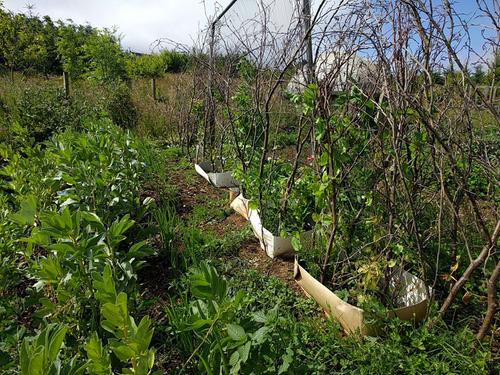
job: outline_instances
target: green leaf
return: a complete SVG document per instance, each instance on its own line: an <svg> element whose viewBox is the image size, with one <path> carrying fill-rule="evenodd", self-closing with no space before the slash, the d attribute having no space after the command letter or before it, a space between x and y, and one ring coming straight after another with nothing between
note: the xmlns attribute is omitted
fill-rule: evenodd
<svg viewBox="0 0 500 375"><path fill-rule="evenodd" d="M47 354L47 359L52 362L54 362L58 355L65 337L68 327L64 326L59 327L55 326L55 330L50 336L50 341ZM50 324L47 328L51 327Z"/></svg>
<svg viewBox="0 0 500 375"><path fill-rule="evenodd" d="M242 347L241 345L238 349L238 352L240 357L240 361L243 363L244 363L248 360L251 347L252 344L251 341L247 341Z"/></svg>
<svg viewBox="0 0 500 375"><path fill-rule="evenodd" d="M237 341L242 341L246 339L246 334L244 328L238 325L234 324L228 324L226 328L229 336L232 340Z"/></svg>
<svg viewBox="0 0 500 375"><path fill-rule="evenodd" d="M93 332L91 336L87 342L85 346L85 349L87 353L87 357L92 360L98 360L102 357L104 353L102 345L102 343L96 332Z"/></svg>
<svg viewBox="0 0 500 375"><path fill-rule="evenodd" d="M253 334L252 338L253 342L257 345L259 345L265 342L266 336L269 330L269 327L265 326L264 326L260 328Z"/></svg>
<svg viewBox="0 0 500 375"><path fill-rule="evenodd" d="M28 225L33 226L35 222L35 219L37 207L37 201L34 195L30 195L20 202L20 209L18 212L11 215L11 219L15 222L20 225Z"/></svg>
<svg viewBox="0 0 500 375"><path fill-rule="evenodd" d="M115 304L117 295L111 268L107 263L101 275L97 273L93 273L92 277L93 279L93 286L96 290L96 298L103 304L110 303Z"/></svg>
<svg viewBox="0 0 500 375"><path fill-rule="evenodd" d="M104 230L104 225L101 220L95 213L87 212L80 212L81 218L86 222L93 225L95 227L100 230Z"/></svg>
<svg viewBox="0 0 500 375"><path fill-rule="evenodd" d="M20 362L21 374L26 375L42 375L55 373L59 373L60 363L58 356L67 331L67 327L63 325L53 324L48 324L35 338L25 338L21 346L20 355Z"/></svg>
<svg viewBox="0 0 500 375"><path fill-rule="evenodd" d="M293 361L293 351L288 347L286 350L286 354L282 356L283 362L278 371L278 374L282 374L288 371L289 368Z"/></svg>
<svg viewBox="0 0 500 375"><path fill-rule="evenodd" d="M64 272L58 258L55 256L48 256L50 257L40 259L39 263L40 269L38 272L38 276L40 280L47 284L58 284L64 275Z"/></svg>
<svg viewBox="0 0 500 375"><path fill-rule="evenodd" d="M149 347L153 334L153 329L150 328L151 324L151 320L148 316L144 316L141 320L137 328L137 331L134 338L137 342L139 346L139 351L142 352L146 351Z"/></svg>
<svg viewBox="0 0 500 375"><path fill-rule="evenodd" d="M229 362L229 363L232 367L236 366L239 362L240 360L240 356L238 352L239 351L235 351L231 356Z"/></svg>
<svg viewBox="0 0 500 375"><path fill-rule="evenodd" d="M111 365L109 353L107 351L102 345L102 343L96 332L94 332L86 343L85 348L89 361L88 363L89 373L97 375L104 375L111 374Z"/></svg>
<svg viewBox="0 0 500 375"><path fill-rule="evenodd" d="M24 374L34 375L43 374L44 370L44 347L42 346L37 346L30 354L29 363L27 372Z"/></svg>
<svg viewBox="0 0 500 375"><path fill-rule="evenodd" d="M131 319L128 314L127 301L127 295L122 292L116 297L116 303L107 303L103 305L101 309L101 313L104 319L101 324L104 329L114 334L118 338L123 338L128 330Z"/></svg>
<svg viewBox="0 0 500 375"><path fill-rule="evenodd" d="M135 356L135 351L127 345L121 342L114 340L109 340L109 344L111 349L116 356L120 359L120 361L126 362L127 361Z"/></svg>
<svg viewBox="0 0 500 375"><path fill-rule="evenodd" d="M135 258L137 259L153 255L155 251L152 247L148 246L146 240L145 240L131 246L131 247L126 257L128 259Z"/></svg>
<svg viewBox="0 0 500 375"><path fill-rule="evenodd" d="M25 339L22 343L20 349L20 354L19 352L20 358L20 364L21 374L25 374L28 375L29 373L30 357L30 350L28 341Z"/></svg>
<svg viewBox="0 0 500 375"><path fill-rule="evenodd" d="M267 317L265 312L263 311L256 311L252 316L254 321L258 323L264 323L267 321Z"/></svg>
<svg viewBox="0 0 500 375"><path fill-rule="evenodd" d="M329 156L327 152L325 150L321 155L318 162L320 166L324 167L328 165Z"/></svg>

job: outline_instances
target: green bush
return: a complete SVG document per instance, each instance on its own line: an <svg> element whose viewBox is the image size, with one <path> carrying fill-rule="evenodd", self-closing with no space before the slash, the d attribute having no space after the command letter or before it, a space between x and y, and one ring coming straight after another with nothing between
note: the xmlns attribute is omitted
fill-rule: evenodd
<svg viewBox="0 0 500 375"><path fill-rule="evenodd" d="M124 82L115 82L109 85L109 90L104 102L104 108L111 120L117 125L124 128L130 129L136 126L138 118L138 110L133 102L130 88Z"/></svg>
<svg viewBox="0 0 500 375"><path fill-rule="evenodd" d="M0 139L7 139L8 132L9 118L9 112L7 107L2 98L1 96L0 99Z"/></svg>
<svg viewBox="0 0 500 375"><path fill-rule="evenodd" d="M53 134L67 128L79 129L82 123L82 119L91 112L86 103L75 98L66 99L63 92L59 89L47 87L35 87L26 89L22 94L18 104L17 112L19 124L27 130L28 137L33 138L35 142L41 142L47 139Z"/></svg>
<svg viewBox="0 0 500 375"><path fill-rule="evenodd" d="M188 66L189 62L189 57L187 54L176 51L163 50L160 55L165 63L168 72L173 73L178 73L186 70Z"/></svg>

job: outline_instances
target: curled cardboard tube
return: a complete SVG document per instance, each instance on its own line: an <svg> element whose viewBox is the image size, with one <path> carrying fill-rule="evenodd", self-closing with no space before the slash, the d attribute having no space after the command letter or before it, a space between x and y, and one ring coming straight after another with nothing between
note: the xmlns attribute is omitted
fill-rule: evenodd
<svg viewBox="0 0 500 375"><path fill-rule="evenodd" d="M346 333L350 334L358 332L362 335L377 335L377 325L368 325L365 320L365 311L342 300L325 286L309 274L304 268L300 266L296 256L294 267L294 279L305 292L309 296L315 300L324 310L328 315L334 317L341 325ZM426 295L424 282L417 277L406 271L401 274L400 282L402 286L401 290L402 294L399 298L399 302L407 305L400 308L389 311L387 316L392 317L396 316L400 319L409 321L413 320L417 322L425 319L427 311L428 301Z"/></svg>

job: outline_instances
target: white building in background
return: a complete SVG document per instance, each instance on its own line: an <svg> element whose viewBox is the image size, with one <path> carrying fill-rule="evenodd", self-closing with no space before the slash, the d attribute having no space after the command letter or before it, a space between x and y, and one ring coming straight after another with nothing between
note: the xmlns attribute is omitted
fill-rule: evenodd
<svg viewBox="0 0 500 375"><path fill-rule="evenodd" d="M373 83L378 76L375 65L367 59L356 54L350 54L342 51L326 53L318 56L315 67L315 79L320 83L328 84L332 93L338 93L348 91L355 84L364 91L371 94L371 90L374 86ZM287 91L291 93L300 93L305 89L307 80L307 67L304 66L292 77L287 87Z"/></svg>

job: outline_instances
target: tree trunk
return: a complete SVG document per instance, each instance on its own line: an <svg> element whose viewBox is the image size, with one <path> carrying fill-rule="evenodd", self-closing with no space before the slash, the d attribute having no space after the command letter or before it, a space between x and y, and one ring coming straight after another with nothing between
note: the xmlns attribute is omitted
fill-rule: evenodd
<svg viewBox="0 0 500 375"><path fill-rule="evenodd" d="M469 278L474 270L480 266L495 247L500 231L500 221L497 222L494 232L491 237L489 242L485 244L478 257L472 261L464 272L460 279L456 281L438 313L439 313L440 317L444 315L451 305L459 291Z"/></svg>
<svg viewBox="0 0 500 375"><path fill-rule="evenodd" d="M499 281L500 277L500 262L498 262L491 276L488 281L487 288L487 295L488 305L485 317L482 325L478 332L476 337L478 340L482 340L488 332L494 319L495 313L498 307L497 290L497 285Z"/></svg>

